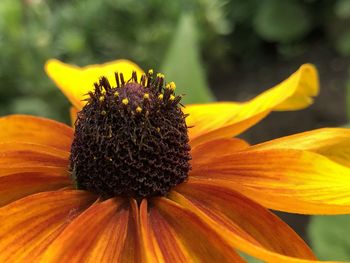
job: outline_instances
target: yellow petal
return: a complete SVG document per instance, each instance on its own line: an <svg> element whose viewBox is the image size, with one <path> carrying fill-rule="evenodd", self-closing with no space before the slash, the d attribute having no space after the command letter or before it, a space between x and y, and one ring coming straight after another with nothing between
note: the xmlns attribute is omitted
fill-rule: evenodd
<svg viewBox="0 0 350 263"><path fill-rule="evenodd" d="M190 202L205 213L209 211L228 223L236 233L240 237L269 251L292 257L314 259L315 258L311 250L299 236L285 223L267 209L245 197L230 189L208 184L201 184L200 181L191 181L177 186L175 191L171 192L169 198L181 202Z"/></svg>
<svg viewBox="0 0 350 263"><path fill-rule="evenodd" d="M313 101L312 97L318 95L319 86L317 72L314 65L306 64L301 66L298 70L287 79L276 86L268 90L249 101L244 103L233 103L227 102L206 104L190 105L186 106L183 111L190 116L186 119L187 125L194 128L189 128L189 133L191 141L191 145L195 146L205 141L221 138L230 138L242 132L259 121L272 111L287 110L297 110L302 109L310 105Z"/></svg>
<svg viewBox="0 0 350 263"><path fill-rule="evenodd" d="M93 90L93 84L99 80L103 76L107 77L111 84L115 87L116 83L114 76L115 72L123 73L126 81L131 77L132 71L136 71L139 77L143 72L137 65L130 61L126 60L117 60L101 64L91 65L83 67L67 64L55 59L51 59L46 62L45 70L48 75L71 102L73 106L79 110L84 106L85 102L81 100L86 99L86 95L88 92Z"/></svg>
<svg viewBox="0 0 350 263"><path fill-rule="evenodd" d="M222 241L220 237L198 218L192 214L187 214L185 210L173 202L163 197L152 200L149 209L149 215L147 219L148 226L151 230L149 232L149 237L156 248L158 258L158 262L204 262L208 263L215 262L245 262L232 248Z"/></svg>
<svg viewBox="0 0 350 263"><path fill-rule="evenodd" d="M1 222L0 227L0 262L37 262L43 252L48 246L70 222L92 203L96 198L95 196L86 192L74 190L58 191L42 193L26 197L1 208L0 209L0 218Z"/></svg>
<svg viewBox="0 0 350 263"><path fill-rule="evenodd" d="M74 107L70 107L70 110L71 124L73 128L75 125L76 120L77 118L78 110Z"/></svg>
<svg viewBox="0 0 350 263"><path fill-rule="evenodd" d="M49 119L37 117L26 115L11 115L4 117L0 118L0 143L9 142L22 142L39 144L49 146L63 150L69 152L72 141L73 135L73 129L66 125Z"/></svg>
<svg viewBox="0 0 350 263"><path fill-rule="evenodd" d="M212 183L228 187L237 191L245 195L268 208L294 213L317 214L341 214L350 212L350 168L339 164L322 155L313 152L291 149L274 149L260 150L248 149L243 151L220 157L213 158L204 166L195 166L191 173L192 179L204 179Z"/></svg>
<svg viewBox="0 0 350 263"><path fill-rule="evenodd" d="M350 129L342 128L324 128L322 129L318 129L280 138L256 145L250 148L255 150L274 149L294 149L311 151L326 156L334 161L339 163L350 167Z"/></svg>

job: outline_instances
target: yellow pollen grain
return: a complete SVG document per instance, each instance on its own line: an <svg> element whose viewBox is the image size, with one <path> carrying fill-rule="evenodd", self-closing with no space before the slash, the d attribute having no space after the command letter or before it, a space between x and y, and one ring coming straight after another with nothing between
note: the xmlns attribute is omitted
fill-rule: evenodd
<svg viewBox="0 0 350 263"><path fill-rule="evenodd" d="M160 132L160 128L158 127L157 126L157 131Z"/></svg>
<svg viewBox="0 0 350 263"><path fill-rule="evenodd" d="M174 95L170 95L169 99L170 101L174 101L175 97Z"/></svg>
<svg viewBox="0 0 350 263"><path fill-rule="evenodd" d="M114 97L118 97L119 95L120 94L116 91L114 94Z"/></svg>
<svg viewBox="0 0 350 263"><path fill-rule="evenodd" d="M129 103L129 100L126 98L125 97L122 101L123 104L126 105Z"/></svg>
<svg viewBox="0 0 350 263"><path fill-rule="evenodd" d="M103 116L107 114L106 111L102 110L101 112L101 116L102 114Z"/></svg>
<svg viewBox="0 0 350 263"><path fill-rule="evenodd" d="M104 96L100 96L99 99L100 102L104 101L105 97L104 99Z"/></svg>
<svg viewBox="0 0 350 263"><path fill-rule="evenodd" d="M161 73L157 73L157 77L159 78L163 78L164 80L165 76L165 75Z"/></svg>
<svg viewBox="0 0 350 263"><path fill-rule="evenodd" d="M173 82L171 82L168 84L170 89L173 90L177 89L176 88L176 86L175 82L171 81Z"/></svg>
<svg viewBox="0 0 350 263"><path fill-rule="evenodd" d="M162 100L163 98L163 94L160 94L158 97L159 100Z"/></svg>
<svg viewBox="0 0 350 263"><path fill-rule="evenodd" d="M149 94L147 93L145 93L143 97L145 99L149 99Z"/></svg>
<svg viewBox="0 0 350 263"><path fill-rule="evenodd" d="M138 113L141 113L142 112L142 108L138 106L136 109L137 114Z"/></svg>
<svg viewBox="0 0 350 263"><path fill-rule="evenodd" d="M148 72L149 75L152 75L154 71L152 70L154 69L149 69Z"/></svg>

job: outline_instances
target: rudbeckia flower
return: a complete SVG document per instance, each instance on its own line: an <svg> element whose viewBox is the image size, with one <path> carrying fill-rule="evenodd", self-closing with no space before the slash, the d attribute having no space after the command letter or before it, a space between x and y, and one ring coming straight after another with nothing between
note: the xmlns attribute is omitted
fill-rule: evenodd
<svg viewBox="0 0 350 263"><path fill-rule="evenodd" d="M315 68L308 64L302 66L286 80L249 101L242 103L226 102L181 106L181 96L175 94L176 83L166 81L164 75L149 71L145 73L136 65L124 59L101 65L93 65L82 68L65 64L56 60L49 60L45 70L72 103L73 127L48 119L22 115L7 116L0 119L0 204L0 262L244 262L238 250L268 262L312 262L316 259L311 250L293 230L268 209L305 214L341 214L350 212L350 157L350 133L348 129L330 128L315 130L281 138L256 145L250 145L245 141L235 137L258 122L273 111L297 110L307 107L318 92L318 78Z"/></svg>

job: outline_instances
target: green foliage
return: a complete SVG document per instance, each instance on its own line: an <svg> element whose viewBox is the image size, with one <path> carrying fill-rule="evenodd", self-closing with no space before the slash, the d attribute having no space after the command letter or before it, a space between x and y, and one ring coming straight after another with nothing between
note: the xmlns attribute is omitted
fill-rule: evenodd
<svg viewBox="0 0 350 263"><path fill-rule="evenodd" d="M264 0L257 12L254 21L254 27L257 33L264 39L268 41L273 41L285 43L296 41L305 36L309 31L311 27L311 21L304 7L300 2L293 0L286 0L282 1L278 0Z"/></svg>
<svg viewBox="0 0 350 263"><path fill-rule="evenodd" d="M205 80L206 71L215 72L218 63L224 67L234 59L251 62L274 52L288 59L303 52L308 43L317 37L317 41L328 41L341 55L350 56L350 0L321 1L301 0L181 0L175 1L151 0L147 1L129 0L59 0L14 0L0 0L0 115L12 113L36 113L60 120L68 120L68 103L44 73L43 66L46 60L53 57L79 65L102 62L118 58L129 58L144 68L157 68L161 66L177 81L180 91L184 88L187 95L186 102L206 101L212 98ZM187 28L180 30L178 24L185 11L190 13L192 17ZM186 63L180 61L179 52L186 56ZM205 62L205 72L201 61Z"/></svg>
<svg viewBox="0 0 350 263"><path fill-rule="evenodd" d="M197 27L192 14L185 14L180 17L178 26L164 60L162 68L162 72L164 72L168 80L175 80L177 87L177 93L186 95L183 100L184 103L194 103L207 102L213 98L206 82L205 75L200 60L199 47L197 37Z"/></svg>
<svg viewBox="0 0 350 263"><path fill-rule="evenodd" d="M317 256L322 260L327 260L350 261L350 239L348 238L350 234L350 215L341 215L339 216L312 216L309 227L308 232L311 242L312 247Z"/></svg>
<svg viewBox="0 0 350 263"><path fill-rule="evenodd" d="M196 17L196 21L201 28L205 28L205 35L213 37L226 30L225 18L221 14L222 6L214 1L201 0L183 1L170 1L152 0L148 1L126 0L115 1L111 0L75 0L71 1L41 0L22 1L2 0L0 4L0 71L0 115L15 113L37 114L61 120L68 121L68 103L64 97L54 86L44 73L43 66L46 60L53 57L58 58L66 62L81 65L93 63L99 63L119 58L126 58L131 59L145 68L151 67L157 69L163 61L170 42L173 38L178 19L184 10L192 10Z"/></svg>

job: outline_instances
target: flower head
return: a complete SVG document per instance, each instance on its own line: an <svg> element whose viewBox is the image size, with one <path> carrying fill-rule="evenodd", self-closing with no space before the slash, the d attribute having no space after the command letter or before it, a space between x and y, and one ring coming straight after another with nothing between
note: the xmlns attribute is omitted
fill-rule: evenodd
<svg viewBox="0 0 350 263"><path fill-rule="evenodd" d="M0 118L0 202L2 206L0 210L0 261L35 262L245 262L236 251L242 251L269 262L310 262L315 260L313 253L296 233L267 209L269 208L289 212L311 214L331 214L350 213L349 185L346 180L350 174L350 132L346 129L321 129L294 135L251 146L242 139L233 138L262 119L273 110L297 110L308 106L318 91L317 73L313 65L304 65L284 82L245 103L228 102L181 106L179 96L175 94L175 83L166 81L164 75L154 73L152 69L146 74L134 64L124 60L80 68L51 59L46 66L46 71L72 103L72 118L76 121L73 128L51 120L30 116L16 115Z"/></svg>
<svg viewBox="0 0 350 263"><path fill-rule="evenodd" d="M116 86L112 87L107 79L103 76L95 87L94 92L89 92L89 97L86 104L79 113L75 126L75 133L71 149L70 163L71 171L78 188L91 191L105 197L124 196L138 198L148 197L156 195L166 195L172 187L181 183L187 178L190 167L190 149L185 118L179 104L181 97L174 94L173 89L165 88L163 75L144 74L138 79L137 73L134 71L130 80L125 82L123 73L115 74Z"/></svg>

